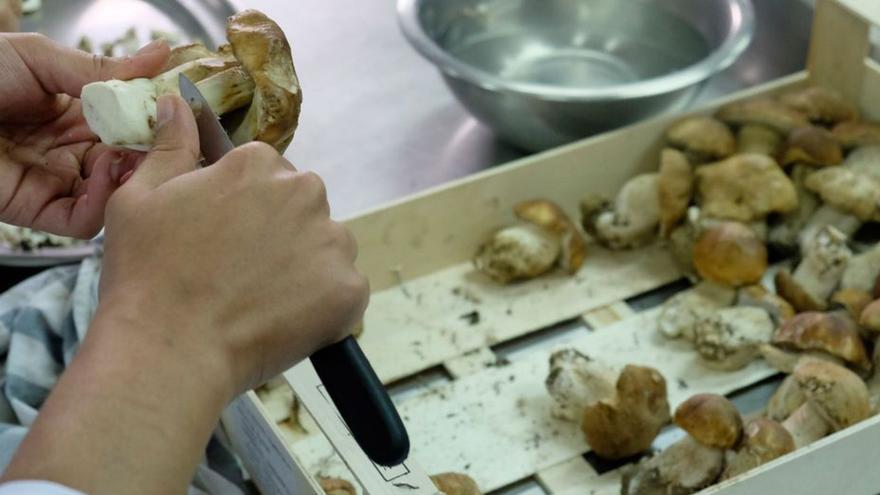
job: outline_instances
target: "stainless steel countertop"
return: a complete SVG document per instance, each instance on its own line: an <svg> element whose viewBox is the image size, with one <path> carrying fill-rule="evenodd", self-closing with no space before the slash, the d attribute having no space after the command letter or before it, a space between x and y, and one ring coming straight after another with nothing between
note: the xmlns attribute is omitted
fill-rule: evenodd
<svg viewBox="0 0 880 495"><path fill-rule="evenodd" d="M449 92L433 66L415 53L397 28L394 1L332 0L298 0L292 3L275 0L232 0L238 8L259 8L280 23L291 42L297 69L303 86L304 100L299 129L287 155L298 167L317 171L326 180L334 216L342 218L376 205L518 158L526 154L497 141L489 130L470 117ZM804 67L812 10L801 0L755 0L757 27L752 45L734 66L711 80L697 103L797 71Z"/></svg>

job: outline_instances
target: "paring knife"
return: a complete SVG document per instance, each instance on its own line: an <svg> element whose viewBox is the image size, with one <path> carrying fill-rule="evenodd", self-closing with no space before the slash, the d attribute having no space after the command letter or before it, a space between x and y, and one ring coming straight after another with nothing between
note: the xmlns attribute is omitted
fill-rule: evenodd
<svg viewBox="0 0 880 495"><path fill-rule="evenodd" d="M384 387L354 338L348 338L319 350L309 358L325 389L360 447L374 463L385 466L394 466L403 462L409 454L409 439L402 421ZM179 77L180 93L193 111L199 131L200 146L206 165L211 165L235 147L214 113L195 85L181 73Z"/></svg>

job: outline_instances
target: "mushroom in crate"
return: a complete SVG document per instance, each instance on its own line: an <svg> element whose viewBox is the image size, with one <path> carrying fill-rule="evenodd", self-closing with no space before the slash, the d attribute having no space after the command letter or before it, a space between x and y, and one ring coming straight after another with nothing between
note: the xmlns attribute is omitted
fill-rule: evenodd
<svg viewBox="0 0 880 495"><path fill-rule="evenodd" d="M156 102L160 95L178 93L178 75L183 74L195 83L215 114L224 115L240 109L245 114L229 129L233 143L240 144L252 141L263 141L282 151L287 147L296 128L302 98L288 43L282 31L274 21L257 11L247 10L228 18L227 35L229 43L207 57L191 59L206 53L206 49L189 46L179 49L172 59L182 63L151 79L114 80L91 83L83 87L81 96L84 116L90 128L104 143L139 150L150 149L157 125Z"/></svg>
<svg viewBox="0 0 880 495"><path fill-rule="evenodd" d="M714 484L721 474L724 467L725 453L739 444L743 427L742 420L736 408L723 396L712 394L697 394L680 404L674 413L675 424L687 432L687 436L657 454L623 470L621 491L622 495L649 495L657 493L693 493Z"/></svg>
<svg viewBox="0 0 880 495"><path fill-rule="evenodd" d="M659 186L661 177L659 173L650 173L636 176L628 181L619 192L613 202L600 195L589 195L581 201L582 226L590 234L601 244L611 249L630 249L643 246L651 242L656 236L661 217L661 199Z"/></svg>
<svg viewBox="0 0 880 495"><path fill-rule="evenodd" d="M502 284L531 279L546 273L558 265L569 273L575 273L582 266L586 253L586 243L576 226L559 206L549 200L528 200L514 206L514 212L520 223L497 230L489 240L480 246L474 260L475 267L495 281Z"/></svg>
<svg viewBox="0 0 880 495"><path fill-rule="evenodd" d="M772 343L762 346L761 351L765 360L774 368L782 372L791 373L801 359L808 357L825 360L838 364L849 366L862 373L866 373L871 366L856 323L846 312L806 312L797 315L783 323L775 332L772 338Z"/></svg>

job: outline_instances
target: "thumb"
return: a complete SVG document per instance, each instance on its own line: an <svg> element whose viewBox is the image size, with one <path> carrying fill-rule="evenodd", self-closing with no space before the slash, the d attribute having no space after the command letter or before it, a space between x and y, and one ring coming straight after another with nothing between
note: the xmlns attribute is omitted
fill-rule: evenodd
<svg viewBox="0 0 880 495"><path fill-rule="evenodd" d="M196 169L198 165L199 153L199 139L197 126L192 112L183 99L175 95L163 95L157 101L157 131L153 146L128 182L154 188L178 176Z"/></svg>
<svg viewBox="0 0 880 495"><path fill-rule="evenodd" d="M164 41L156 40L145 46L132 56L120 57L109 57L89 54L83 51L61 45L42 35L28 33L26 34L9 34L6 38L47 93L64 94L78 97L83 86L92 82L113 79L125 80L140 77L152 77L162 69L171 51Z"/></svg>

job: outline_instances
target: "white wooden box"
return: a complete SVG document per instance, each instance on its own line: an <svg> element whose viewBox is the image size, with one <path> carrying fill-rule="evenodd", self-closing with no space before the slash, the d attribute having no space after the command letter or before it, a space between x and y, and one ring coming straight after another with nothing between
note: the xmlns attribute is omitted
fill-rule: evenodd
<svg viewBox="0 0 880 495"><path fill-rule="evenodd" d="M531 478L550 494L619 494L619 474L614 470L599 476L582 455L589 450L576 425L551 418L551 399L544 387L549 349L537 349L507 363L499 362L492 348L579 317L591 330L571 333L566 344L615 364L637 363L655 367L667 378L671 407L697 392L731 393L776 374L760 361L736 372L715 372L701 366L689 346L656 338L652 322L656 310L636 312L625 300L682 278L668 254L657 246L626 252L611 252L592 245L583 268L573 277L558 274L503 288L476 274L470 260L476 248L493 229L513 222L512 205L535 196L554 199L575 216L579 199L589 192L615 193L632 175L656 169L663 132L678 116L655 119L514 162L374 210L347 220L360 245L359 266L372 282L373 294L360 343L384 383L401 383L429 370L444 372L450 379L399 399L397 405L410 433L413 457L430 472L455 471L471 474L486 493ZM869 24L880 24L880 0L817 0L808 70L731 96L692 113L708 114L723 103L787 91L812 83L835 88L860 107L866 120L880 120L880 66L867 58ZM880 452L880 418L874 417L735 479L705 490L714 494L880 494L880 471L874 463ZM354 481L321 434L290 437L269 420L257 397L252 392L234 406L239 410L224 417L230 436L263 493L322 494L314 475L336 475Z"/></svg>

